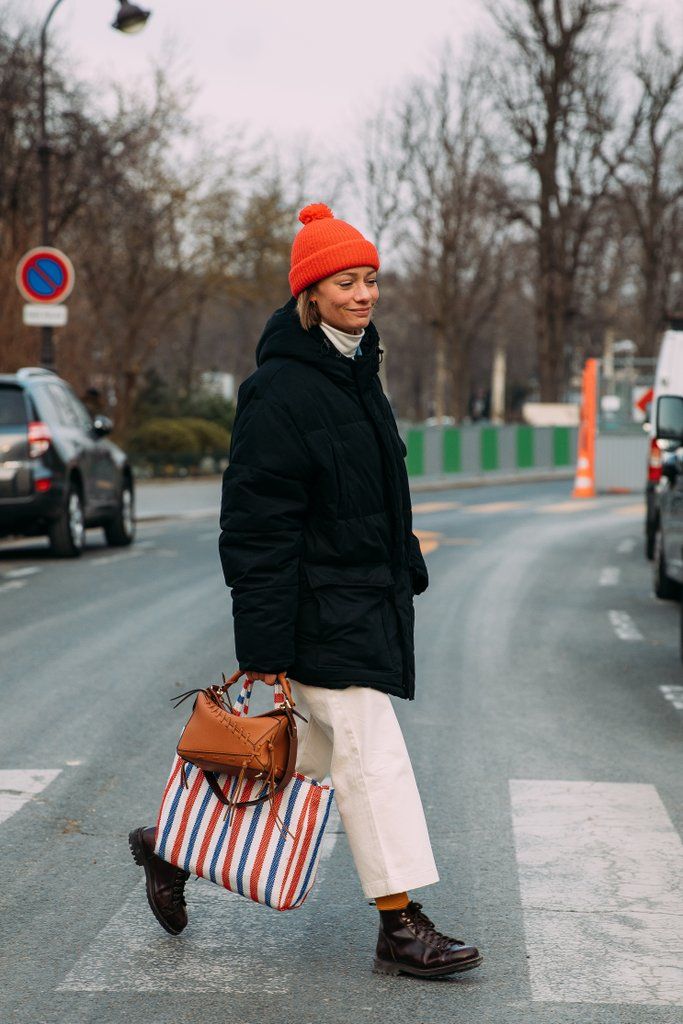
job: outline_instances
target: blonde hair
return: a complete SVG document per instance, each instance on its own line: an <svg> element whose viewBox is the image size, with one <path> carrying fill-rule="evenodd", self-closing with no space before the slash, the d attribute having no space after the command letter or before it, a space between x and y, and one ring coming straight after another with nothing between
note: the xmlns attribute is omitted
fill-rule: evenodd
<svg viewBox="0 0 683 1024"><path fill-rule="evenodd" d="M316 302L312 299L313 287L305 288L298 296L296 303L296 309L302 326L305 330L309 330L321 323L321 316Z"/></svg>

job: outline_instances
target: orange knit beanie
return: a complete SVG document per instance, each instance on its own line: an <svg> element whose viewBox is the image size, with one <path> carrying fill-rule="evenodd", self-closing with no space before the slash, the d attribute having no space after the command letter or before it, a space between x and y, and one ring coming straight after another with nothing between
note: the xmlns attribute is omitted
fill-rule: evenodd
<svg viewBox="0 0 683 1024"><path fill-rule="evenodd" d="M353 267L370 266L377 270L381 267L377 249L356 229L346 222L335 218L331 210L324 204L314 204L304 207L299 214L299 219L304 225L295 238L291 252L291 267L289 279L292 294L297 297L304 289L328 276Z"/></svg>

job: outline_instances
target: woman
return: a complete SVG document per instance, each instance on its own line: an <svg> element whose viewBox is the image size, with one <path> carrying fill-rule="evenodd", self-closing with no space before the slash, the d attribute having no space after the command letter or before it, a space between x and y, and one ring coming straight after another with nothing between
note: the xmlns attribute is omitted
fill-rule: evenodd
<svg viewBox="0 0 683 1024"><path fill-rule="evenodd" d="M230 458L223 482L220 552L225 579L232 592L236 650L239 666L251 677L273 685L278 672L286 672L309 720L300 742L296 769L318 779L329 774L365 896L374 900L380 915L375 970L429 977L471 969L482 963L478 949L438 932L407 891L437 882L438 878L414 773L389 696L414 699L413 596L427 589L428 575L412 525L410 494L404 462L405 450L379 379L379 337L370 317L378 298L379 253L354 227L335 218L327 206L317 203L301 211L302 228L293 243L289 280L293 298L270 318L256 350L257 369L240 387ZM138 830L151 907L165 928L180 932L187 920L182 891L187 874L160 861L153 853L154 829Z"/></svg>

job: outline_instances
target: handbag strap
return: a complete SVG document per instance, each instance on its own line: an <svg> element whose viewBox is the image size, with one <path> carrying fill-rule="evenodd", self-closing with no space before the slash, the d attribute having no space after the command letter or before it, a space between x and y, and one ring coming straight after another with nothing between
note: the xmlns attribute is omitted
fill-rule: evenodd
<svg viewBox="0 0 683 1024"><path fill-rule="evenodd" d="M280 708L284 705L289 705L292 709L296 706L292 696L291 685L285 672L277 674L277 680L273 686L274 708ZM232 708L233 713L238 716L247 715L249 710L249 704L253 689L254 680L247 677L244 681L240 692ZM228 679L224 679L224 683L220 690L224 693L245 674L247 670L238 670Z"/></svg>

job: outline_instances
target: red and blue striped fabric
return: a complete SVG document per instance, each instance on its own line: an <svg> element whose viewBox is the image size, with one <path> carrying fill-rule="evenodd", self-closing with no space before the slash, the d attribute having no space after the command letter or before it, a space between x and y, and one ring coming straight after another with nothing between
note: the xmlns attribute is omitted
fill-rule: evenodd
<svg viewBox="0 0 683 1024"><path fill-rule="evenodd" d="M333 789L297 773L281 793L276 796L272 810L268 801L226 813L226 807L216 798L201 770L185 762L185 783L181 769L184 761L176 755L164 793L157 822L155 851L162 859L234 892L278 910L288 910L301 906L313 886L320 857L321 844L333 800ZM245 780L237 792L238 779L225 774L216 776L220 788L230 799L248 800L259 794L262 783L257 780ZM246 714L251 687L247 685L237 700L235 714ZM281 832L276 823L277 815L285 826Z"/></svg>

